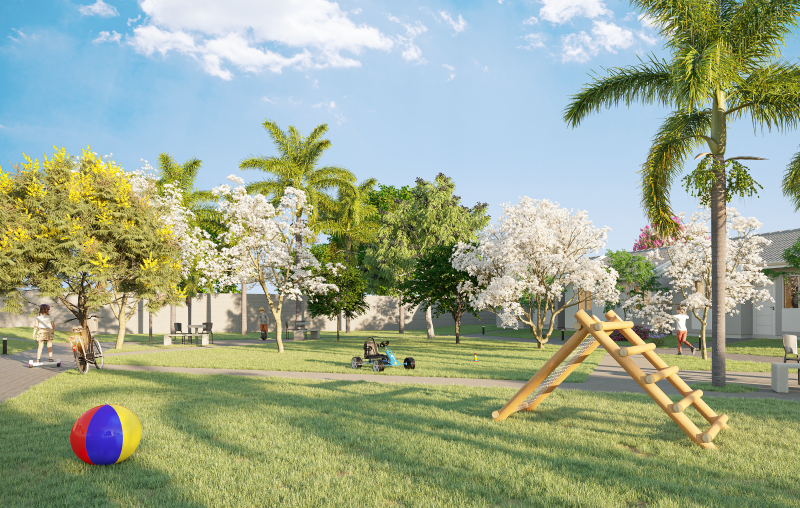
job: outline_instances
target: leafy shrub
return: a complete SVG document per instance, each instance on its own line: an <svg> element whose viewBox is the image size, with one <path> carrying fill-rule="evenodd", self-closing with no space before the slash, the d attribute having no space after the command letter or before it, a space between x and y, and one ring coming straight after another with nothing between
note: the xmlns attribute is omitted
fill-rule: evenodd
<svg viewBox="0 0 800 508"><path fill-rule="evenodd" d="M657 347L663 347L665 334L652 332L650 328L642 325L635 325L632 329L643 341L655 343ZM615 330L610 334L610 338L615 341L624 341L626 340L619 330Z"/></svg>

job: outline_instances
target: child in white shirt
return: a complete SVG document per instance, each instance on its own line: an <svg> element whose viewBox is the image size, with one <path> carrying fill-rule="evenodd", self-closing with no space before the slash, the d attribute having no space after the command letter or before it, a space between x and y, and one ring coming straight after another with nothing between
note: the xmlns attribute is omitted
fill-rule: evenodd
<svg viewBox="0 0 800 508"><path fill-rule="evenodd" d="M37 357L36 362L40 362L41 355L45 341L47 342L49 361L53 363L53 341L55 328L53 319L49 314L50 309L49 305L42 304L34 325L34 339L38 341Z"/></svg>
<svg viewBox="0 0 800 508"><path fill-rule="evenodd" d="M695 347L690 344L686 339L687 331L686 323L689 317L689 316L685 314L683 306L678 306L678 315L672 315L671 317L676 320L677 330L677 339L678 355L682 355L682 343L685 343L690 349L694 356Z"/></svg>

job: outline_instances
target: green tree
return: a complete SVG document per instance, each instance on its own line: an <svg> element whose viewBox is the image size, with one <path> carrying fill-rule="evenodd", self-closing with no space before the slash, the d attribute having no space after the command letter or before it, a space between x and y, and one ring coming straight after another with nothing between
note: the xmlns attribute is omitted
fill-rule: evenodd
<svg viewBox="0 0 800 508"><path fill-rule="evenodd" d="M337 318L337 342L339 342L340 321L343 313L348 322L369 310L369 306L366 301L366 283L359 268L351 264L343 265L339 263L335 272L326 265L338 261L344 261L342 253L336 250L335 246L323 245L315 245L310 249L322 266L315 274L325 277L325 283L337 285L339 292L330 291L325 294L314 294L309 297L308 306L309 311L313 317L325 316L331 319ZM348 325L347 334L350 331Z"/></svg>
<svg viewBox="0 0 800 508"><path fill-rule="evenodd" d="M325 151L331 147L331 141L322 137L328 130L327 124L318 125L306 138L295 126L289 126L288 132L284 132L276 123L266 119L262 124L273 141L277 154L272 156L251 156L241 161L239 167L244 170L257 169L270 175L265 180L248 185L246 191L261 193L277 204L283 195L286 188L291 187L304 191L309 202L313 207L308 219L308 225L316 232L320 231L317 224L321 210L333 209L333 199L328 192L354 186L356 179L352 172L342 167L333 165L319 166L320 160ZM301 301L296 300L296 320L299 320Z"/></svg>
<svg viewBox="0 0 800 508"><path fill-rule="evenodd" d="M489 223L490 217L486 214L488 205L480 202L471 208L462 205L460 197L454 195L455 185L452 179L440 173L432 183L418 178L407 200L397 200L395 210L380 213L380 226L375 240L366 251L364 263L368 270L370 286L399 299L400 310L400 333L404 333L403 299L403 284L411 278L416 266L417 260L425 255L435 246L474 241L478 232ZM431 311L432 301L426 305L426 318L429 338L433 338Z"/></svg>
<svg viewBox="0 0 800 508"><path fill-rule="evenodd" d="M620 293L620 299L618 306L622 307L625 321L627 318L627 309L622 305L631 298L637 295L645 296L650 293L662 289L655 272L656 267L642 255L632 254L624 250L615 251L611 250L605 254L608 266L616 270L618 274L616 288ZM613 309L613 305L606 304L606 312Z"/></svg>
<svg viewBox="0 0 800 508"><path fill-rule="evenodd" d="M711 207L712 216L713 280L713 344L712 385L725 385L725 315L726 203L735 195L750 196L758 186L738 160L758 158L747 156L727 157L727 126L740 116L749 115L755 129L766 127L784 131L795 127L800 115L800 67L782 61L780 51L785 39L794 29L800 5L796 0L768 0L669 2L650 0L631 0L631 5L653 21L666 41L665 48L671 53L667 61L652 56L635 66L608 69L606 77L598 77L574 96L564 112L564 120L575 128L588 116L604 107L640 102L674 108L657 132L641 171L642 204L648 219L663 237L672 237L678 233L669 197L671 186L689 156L704 143L709 147L706 157L684 183ZM783 193L792 199L797 210L800 205L800 156L787 167L783 185Z"/></svg>
<svg viewBox="0 0 800 508"><path fill-rule="evenodd" d="M63 148L41 162L27 158L10 173L0 172L0 223L6 224L0 242L0 291L5 298L4 312L21 312L27 302L25 290L36 289L42 295L55 299L76 317L80 326L88 327L89 313L107 304L116 303L120 294L134 294L146 300L148 311L156 311L166 304L178 301L184 296L178 287L180 279L179 246L171 231L146 197L136 193L124 172L110 160L103 161L87 149L80 158L70 157ZM128 315L122 315L117 346L121 347Z"/></svg>
<svg viewBox="0 0 800 508"><path fill-rule="evenodd" d="M778 270L768 269L762 271L773 280L777 279L780 275L796 274L800 274L800 237L796 242L782 253L783 260L788 264L786 268Z"/></svg>
<svg viewBox="0 0 800 508"><path fill-rule="evenodd" d="M436 317L447 311L455 321L455 328L456 344L460 344L460 328L462 316L468 311L477 317L478 313L469 305L468 294L462 287L464 283L471 282L473 288L478 285L477 278L470 276L467 272L459 271L453 268L451 260L454 249L454 245L436 245L417 260L413 275L407 280L400 284L401 291L404 296L403 303L411 306L434 302L433 312Z"/></svg>

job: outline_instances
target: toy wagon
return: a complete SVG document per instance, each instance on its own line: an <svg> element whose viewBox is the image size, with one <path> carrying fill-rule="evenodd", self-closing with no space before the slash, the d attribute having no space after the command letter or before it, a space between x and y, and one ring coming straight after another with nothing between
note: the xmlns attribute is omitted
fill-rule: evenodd
<svg viewBox="0 0 800 508"><path fill-rule="evenodd" d="M362 367L365 362L372 365L373 371L378 372L382 372L386 366L400 366L401 364L396 358L392 351L388 348L389 342L385 341L377 345L372 336L364 343L364 358L358 357L353 357L351 361L351 365L354 370ZM415 363L414 358L408 357L403 360L402 366L406 369L415 369ZM379 348L384 348L384 353L380 352Z"/></svg>

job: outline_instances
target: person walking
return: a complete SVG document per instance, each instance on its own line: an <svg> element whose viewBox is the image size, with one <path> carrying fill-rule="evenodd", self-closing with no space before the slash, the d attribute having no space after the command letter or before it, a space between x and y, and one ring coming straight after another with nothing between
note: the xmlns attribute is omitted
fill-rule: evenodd
<svg viewBox="0 0 800 508"><path fill-rule="evenodd" d="M261 306L259 309L259 325L261 333L261 340L266 340L267 339L269 320L269 316L265 313L265 309Z"/></svg>
<svg viewBox="0 0 800 508"><path fill-rule="evenodd" d="M677 337L677 341L678 355L682 355L682 343L684 343L690 348L692 355L694 355L695 347L690 344L687 340L687 328L686 323L689 317L685 312L684 307L680 306L677 308L678 314L674 315L670 317L676 320L677 329L676 333Z"/></svg>
<svg viewBox="0 0 800 508"><path fill-rule="evenodd" d="M41 355L45 341L47 342L49 361L53 363L53 341L55 328L53 319L49 314L50 306L45 304L40 305L39 313L34 324L34 339L38 341L37 357L36 362L40 362Z"/></svg>

